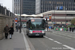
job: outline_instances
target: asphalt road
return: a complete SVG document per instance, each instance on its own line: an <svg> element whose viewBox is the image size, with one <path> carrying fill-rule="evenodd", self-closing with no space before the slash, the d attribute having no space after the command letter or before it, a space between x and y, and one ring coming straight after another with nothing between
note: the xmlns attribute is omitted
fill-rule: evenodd
<svg viewBox="0 0 75 50"><path fill-rule="evenodd" d="M75 38L70 37L65 34L66 33L68 32L62 32L64 35L61 34L61 32L54 32L56 31L50 32L46 32L46 36L42 37L44 38L40 37L31 37L31 38L26 35L26 29L24 27L23 31L26 38L29 46L30 48L30 50L75 50ZM60 34L59 35L59 33L60 33ZM70 33L69 32L69 34L70 34Z"/></svg>

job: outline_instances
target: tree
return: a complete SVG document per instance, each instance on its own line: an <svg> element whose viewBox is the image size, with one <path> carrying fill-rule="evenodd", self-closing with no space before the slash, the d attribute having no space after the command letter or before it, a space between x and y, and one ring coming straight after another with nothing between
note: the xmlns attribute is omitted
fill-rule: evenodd
<svg viewBox="0 0 75 50"><path fill-rule="evenodd" d="M75 19L74 17L71 21L72 22L70 23L75 25Z"/></svg>

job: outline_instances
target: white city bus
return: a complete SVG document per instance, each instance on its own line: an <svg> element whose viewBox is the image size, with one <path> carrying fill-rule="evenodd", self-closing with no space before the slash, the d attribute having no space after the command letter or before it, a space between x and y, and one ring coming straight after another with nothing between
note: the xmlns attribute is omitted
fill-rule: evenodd
<svg viewBox="0 0 75 50"><path fill-rule="evenodd" d="M28 36L39 36L43 37L45 34L45 29L47 22L42 18L32 18L28 20L26 24L27 24L26 27L27 25L27 30L26 31Z"/></svg>

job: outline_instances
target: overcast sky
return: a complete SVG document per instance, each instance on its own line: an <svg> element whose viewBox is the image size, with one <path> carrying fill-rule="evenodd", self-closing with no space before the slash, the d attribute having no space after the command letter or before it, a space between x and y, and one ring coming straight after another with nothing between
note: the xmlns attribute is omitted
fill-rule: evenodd
<svg viewBox="0 0 75 50"><path fill-rule="evenodd" d="M12 0L0 0L0 4L8 9L12 12Z"/></svg>

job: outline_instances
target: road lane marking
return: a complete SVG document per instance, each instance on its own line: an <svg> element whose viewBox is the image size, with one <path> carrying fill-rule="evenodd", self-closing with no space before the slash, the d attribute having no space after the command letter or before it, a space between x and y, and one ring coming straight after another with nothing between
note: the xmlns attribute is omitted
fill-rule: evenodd
<svg viewBox="0 0 75 50"><path fill-rule="evenodd" d="M59 44L63 44L57 41L53 41Z"/></svg>
<svg viewBox="0 0 75 50"><path fill-rule="evenodd" d="M57 41L53 40L50 41L53 41L58 44L60 44L68 49L75 50L75 48L71 47L67 45L63 45L63 44ZM43 36L46 38L50 40L51 39L53 38L48 38L47 36Z"/></svg>
<svg viewBox="0 0 75 50"><path fill-rule="evenodd" d="M59 42L54 40L54 39L46 37L48 36L43 36L46 38L50 40L56 42L54 43L63 44Z"/></svg>
<svg viewBox="0 0 75 50"><path fill-rule="evenodd" d="M22 33L24 40L26 48L26 50L31 50L27 41L26 36L25 38L24 33L22 29Z"/></svg>
<svg viewBox="0 0 75 50"><path fill-rule="evenodd" d="M45 36L43 36L46 38L49 38Z"/></svg>
<svg viewBox="0 0 75 50"><path fill-rule="evenodd" d="M48 39L53 41L53 39L49 38Z"/></svg>
<svg viewBox="0 0 75 50"><path fill-rule="evenodd" d="M53 41L54 40L45 36L44 37L46 38Z"/></svg>
<svg viewBox="0 0 75 50"><path fill-rule="evenodd" d="M65 47L72 50L75 50L75 48L69 47L71 46L63 45Z"/></svg>

